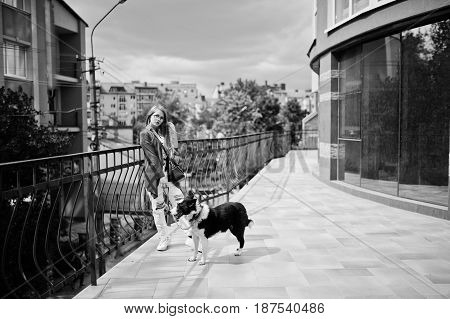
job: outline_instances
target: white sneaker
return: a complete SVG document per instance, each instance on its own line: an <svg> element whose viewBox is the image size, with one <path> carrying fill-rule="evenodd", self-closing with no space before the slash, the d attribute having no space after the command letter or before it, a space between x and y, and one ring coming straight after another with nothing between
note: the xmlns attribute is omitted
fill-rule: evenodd
<svg viewBox="0 0 450 319"><path fill-rule="evenodd" d="M164 251L168 249L168 247L170 239L169 237L165 237L161 238L159 243L156 249L159 251Z"/></svg>

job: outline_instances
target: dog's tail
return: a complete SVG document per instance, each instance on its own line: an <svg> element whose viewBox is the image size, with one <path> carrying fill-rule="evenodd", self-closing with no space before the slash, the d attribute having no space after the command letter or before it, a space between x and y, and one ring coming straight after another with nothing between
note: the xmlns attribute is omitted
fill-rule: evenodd
<svg viewBox="0 0 450 319"><path fill-rule="evenodd" d="M249 227L251 229L254 225L254 221L250 219L248 219L247 223L247 227Z"/></svg>

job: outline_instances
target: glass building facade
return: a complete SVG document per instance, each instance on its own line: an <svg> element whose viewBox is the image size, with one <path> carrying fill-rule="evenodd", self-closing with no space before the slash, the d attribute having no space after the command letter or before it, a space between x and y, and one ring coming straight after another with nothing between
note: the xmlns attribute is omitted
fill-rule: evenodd
<svg viewBox="0 0 450 319"><path fill-rule="evenodd" d="M450 90L450 19L445 19L438 22L415 28L360 44L335 54L338 62L339 75L338 130L338 142L341 155L338 161L338 180L375 191L420 201L446 206L448 205Z"/></svg>

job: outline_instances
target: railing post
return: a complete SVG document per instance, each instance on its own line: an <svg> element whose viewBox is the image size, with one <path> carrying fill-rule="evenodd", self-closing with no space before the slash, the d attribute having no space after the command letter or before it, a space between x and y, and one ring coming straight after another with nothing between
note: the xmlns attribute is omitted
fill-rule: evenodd
<svg viewBox="0 0 450 319"><path fill-rule="evenodd" d="M101 183L100 178L100 155L96 155L98 156L92 157L92 172L96 172L97 180L97 184L99 188L92 188L91 194L93 199L93 205L92 203L94 217L95 221L95 244L101 247L103 241L104 233L103 228L104 222L104 218L103 211L99 210L98 211L101 195L98 191L100 188ZM98 272L99 276L103 275L106 271L106 264L103 252L100 252L98 260ZM94 174L91 174L91 178L93 186ZM98 199L96 204L95 199ZM96 192L98 192L97 197Z"/></svg>
<svg viewBox="0 0 450 319"><path fill-rule="evenodd" d="M226 142L226 184L227 194L226 199L227 197L227 202L229 202L230 196L230 169L231 171L230 164L230 145L231 139L228 139Z"/></svg>
<svg viewBox="0 0 450 319"><path fill-rule="evenodd" d="M249 168L248 170L249 164L248 156L249 150L249 138L247 135L245 138L245 144L244 142L245 148L245 184L247 184L249 180Z"/></svg>
<svg viewBox="0 0 450 319"><path fill-rule="evenodd" d="M94 202L93 186L92 161L92 154L90 157L85 159L84 182L84 188L85 202L84 200L85 217L87 221L87 248L89 255L90 267L91 281L91 285L96 286L97 284L96 261L96 233L95 229Z"/></svg>

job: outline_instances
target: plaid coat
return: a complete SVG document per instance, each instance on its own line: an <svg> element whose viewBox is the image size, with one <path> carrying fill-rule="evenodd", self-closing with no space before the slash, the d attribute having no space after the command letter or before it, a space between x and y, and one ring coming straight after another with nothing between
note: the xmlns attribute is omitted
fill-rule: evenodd
<svg viewBox="0 0 450 319"><path fill-rule="evenodd" d="M160 178L164 177L164 171L163 150L161 144L156 136L154 131L148 126L140 133L140 144L144 153L145 162L144 167L144 185L148 192L155 198L158 196L157 191ZM168 123L169 134L172 147L176 148L178 145L176 134L175 127L172 123Z"/></svg>

